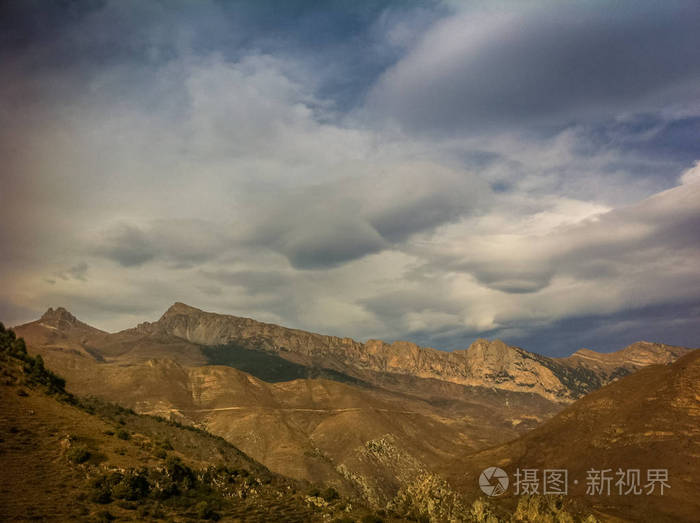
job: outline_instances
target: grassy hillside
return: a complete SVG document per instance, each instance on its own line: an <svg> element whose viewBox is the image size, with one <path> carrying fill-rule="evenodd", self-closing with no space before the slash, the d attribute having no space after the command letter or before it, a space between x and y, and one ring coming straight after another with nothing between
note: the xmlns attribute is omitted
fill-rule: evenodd
<svg viewBox="0 0 700 523"><path fill-rule="evenodd" d="M288 479L272 473L223 439L200 430L178 425L156 417L140 416L129 410L94 399L80 400L65 391L65 382L45 367L40 356L32 357L27 354L24 342L0 324L0 455L0 468L5 479L0 486L0 521L34 519L68 521L161 520L187 521L199 519L261 521L361 520L376 517L363 507L340 499L335 491Z"/></svg>

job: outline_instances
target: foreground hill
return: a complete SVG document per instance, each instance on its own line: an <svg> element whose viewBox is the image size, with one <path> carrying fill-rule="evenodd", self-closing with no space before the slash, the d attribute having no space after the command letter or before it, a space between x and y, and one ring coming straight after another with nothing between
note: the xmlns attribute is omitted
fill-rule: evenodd
<svg viewBox="0 0 700 523"><path fill-rule="evenodd" d="M42 360L26 355L23 342L0 325L0 447L0 467L3 477L0 493L0 520L27 520L88 521L166 519L170 520L215 519L257 521L319 521L334 518L359 519L372 514L360 505L351 505L340 499L335 491L320 489L278 476L220 438L157 418L140 416L131 411L95 400L78 400L63 390L63 380L44 368Z"/></svg>
<svg viewBox="0 0 700 523"><path fill-rule="evenodd" d="M513 482L516 469L568 469L570 497L603 515L634 521L697 521L700 514L700 381L700 350L694 350L670 365L655 365L641 370L582 398L550 420L517 440L474 454L459 464L468 474L461 476L463 488L478 494L478 476L485 467L497 466L509 473ZM587 495L587 476L590 469L607 470L611 478L610 494ZM620 468L626 474L626 470L640 470L641 494L625 493L632 481L627 481L620 496L617 472ZM659 483L650 495L645 486L648 482L647 472L650 468L668 472L668 487L661 496ZM492 498L512 508L518 500L511 487L503 498Z"/></svg>
<svg viewBox="0 0 700 523"><path fill-rule="evenodd" d="M106 400L116 401L141 413L155 415L198 426L223 437L274 471L291 477L332 484L341 492L362 497L375 506L384 508L404 483L415 479L409 472L419 469L429 473L438 463L450 464L456 456L487 446L496 437L513 439L524 426L532 426L532 420L522 415L540 407L540 419L552 412L552 405L536 394L526 402L521 394L502 391L477 391L473 393L448 383L442 395L454 394L450 400L423 399L382 389L323 379L299 379L285 382L269 383L228 366L185 366L170 359L154 359L141 363L99 362L89 357L55 349L41 351L47 363L67 377L69 390L82 395L94 395ZM387 462L381 454L388 445L378 446L377 441L390 441L391 450L408 457L401 462Z"/></svg>

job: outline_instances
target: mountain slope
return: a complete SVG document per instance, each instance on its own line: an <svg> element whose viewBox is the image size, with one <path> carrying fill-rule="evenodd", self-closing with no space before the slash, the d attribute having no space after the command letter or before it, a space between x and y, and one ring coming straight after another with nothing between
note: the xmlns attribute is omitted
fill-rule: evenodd
<svg viewBox="0 0 700 523"><path fill-rule="evenodd" d="M167 519L177 521L224 518L228 520L243 518L247 521L319 521L337 517L362 517L370 513L357 503L352 510L331 490L318 497L319 490L276 475L222 439L161 420L137 415L120 407L93 401L78 401L63 391L60 379L45 369L40 359L29 357L18 340L0 324L0 422L0 464L4 480L0 488L0 520L107 521L115 517L121 520Z"/></svg>
<svg viewBox="0 0 700 523"><path fill-rule="evenodd" d="M635 521L696 521L700 511L700 354L700 350L693 350L669 366L655 365L641 370L582 398L550 420L516 440L472 455L461 464L468 473L463 478L463 488L477 494L479 472L489 466L499 466L512 476L516 469L567 469L570 479L569 494L601 513ZM647 482L646 473L647 469L667 469L670 487L661 496L658 487L652 495L618 495L615 483L617 469L639 469L643 486ZM587 471L591 469L611 469L612 480L611 495L586 495ZM516 502L511 491L500 501L511 505ZM571 484L577 478L579 485Z"/></svg>
<svg viewBox="0 0 700 523"><path fill-rule="evenodd" d="M414 483L443 486L441 476L452 478L456 460L469 453L518 437L552 416L575 398L654 360L671 361L688 349L648 344L608 356L580 351L568 359L546 358L497 341L477 340L468 350L449 353L402 342L387 344L378 340L364 343L265 324L249 319L208 313L176 303L156 322L112 334L72 329L73 319L51 329L45 318L16 328L31 341L29 351L41 354L49 364L67 378L67 388L75 393L119 402L141 413L154 414L204 428L223 437L277 473L309 481L329 483L348 495L356 495L377 507L395 506L398 497L418 487ZM385 456L401 456L398 464Z"/></svg>
<svg viewBox="0 0 700 523"><path fill-rule="evenodd" d="M178 348L187 342L150 324L109 336L100 341L110 350L98 351L101 358L64 349L60 344L29 346L31 352L41 354L49 365L66 377L68 390L81 395L93 395L109 401L116 401L141 413L161 415L187 424L194 424L222 436L276 472L296 478L331 483L346 494L355 494L384 506L399 489L403 473L386 462L367 467L356 457L368 443L392 435L394 447L431 470L439 463L449 464L457 456L483 447L496 439L500 441L512 438L558 410L558 405L532 393L512 392L481 387L467 387L444 381L378 373L373 379L379 386L356 380L300 379L274 383L266 382L229 366L183 365L176 350L172 355L175 359L135 357L128 340L137 339L143 357L150 338L159 351L163 340L172 339ZM22 334L45 329L40 321L16 328ZM254 354L275 355L253 350Z"/></svg>
<svg viewBox="0 0 700 523"><path fill-rule="evenodd" d="M468 349L449 352L420 347L410 342L387 343L376 339L361 343L351 339L322 335L260 322L251 319L205 312L181 303L174 303L156 323L145 322L134 328L112 334L105 333L81 323L63 309L49 310L39 321L17 327L18 333L25 337L31 346L75 351L104 361L139 362L166 356L186 365L225 364L256 374L258 369L269 382L305 377L323 377L340 381L372 383L406 392L406 378L443 381L469 387L484 387L537 394L551 401L567 403L618 378L649 364L670 363L687 352L686 348L640 342L614 353L602 354L583 349L566 358L550 358L510 346L499 340L477 340Z"/></svg>
<svg viewBox="0 0 700 523"><path fill-rule="evenodd" d="M521 392L532 392L554 401L571 401L619 377L648 364L670 362L685 353L687 349L656 344L637 344L612 355L603 355L588 351L580 351L569 358L549 358L507 345L501 341L476 340L468 349L449 352L420 347L408 342L387 343L379 340L371 340L363 344L352 339L321 335L259 322L251 319L205 312L177 302L155 323L143 325L143 329L153 333L165 333L202 346L219 347L244 348L269 352L287 360L311 367L331 369L370 382L375 381L377 373L433 379L469 386L483 386Z"/></svg>

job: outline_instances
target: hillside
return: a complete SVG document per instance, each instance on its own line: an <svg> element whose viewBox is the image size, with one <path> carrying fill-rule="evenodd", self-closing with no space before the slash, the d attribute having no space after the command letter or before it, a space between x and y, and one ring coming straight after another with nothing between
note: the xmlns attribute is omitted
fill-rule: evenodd
<svg viewBox="0 0 700 523"><path fill-rule="evenodd" d="M670 362L688 351L684 348L641 342L611 354L601 354L584 349L567 358L550 358L510 346L501 341L477 340L468 349L447 352L399 341L390 344L377 339L362 343L351 339L322 335L260 322L251 319L206 312L181 303L174 303L156 323L145 322L134 328L108 335L94 329L76 336L73 329L57 328L53 317L60 314L65 325L82 324L64 309L50 309L38 321L17 327L18 333L25 337L31 346L77 348L107 361L136 362L166 356L187 365L226 364L251 373L266 372L266 381L283 381L305 377L323 377L340 381L371 383L406 391L405 378L436 380L463 386L492 388L516 392L534 393L554 402L569 402L645 365ZM269 375L269 368L277 368L276 373Z"/></svg>
<svg viewBox="0 0 700 523"><path fill-rule="evenodd" d="M553 418L527 434L509 443L476 453L460 463L460 468L469 472L461 477L463 488L478 494L478 474L488 466L502 467L512 477L516 469L567 469L570 480L569 496L600 514L635 521L696 521L700 510L700 479L698 475L700 468L700 350L694 350L670 365L655 365L641 370L582 398ZM647 482L646 472L650 469L667 469L669 486L661 496L659 487L650 495L619 494L616 484L618 470L640 470L642 488ZM609 469L612 477L611 495L586 495L587 471L591 469ZM511 488L503 498L493 498L503 505L513 507L518 500Z"/></svg>
<svg viewBox="0 0 700 523"><path fill-rule="evenodd" d="M86 326L63 308L51 309L38 320L16 328L27 339L30 353L42 354L49 366L67 378L67 389L80 396L91 395L149 414L200 427L223 437L274 472L297 479L330 484L346 495L359 497L376 508L386 508L422 475L441 481L450 475L457 458L518 437L560 411L572 398L655 360L671 361L688 349L643 343L632 355L628 349L609 355L580 351L568 359L546 358L497 341L478 340L469 349L453 353L421 348L408 343L358 342L295 330L236 317L209 313L176 303L158 321L111 334ZM386 459L386 455L402 456L401 460Z"/></svg>
<svg viewBox="0 0 700 523"><path fill-rule="evenodd" d="M27 355L23 341L0 325L0 404L0 464L4 480L0 490L0 520L34 519L64 521L88 521L166 519L174 521L243 518L247 521L318 521L334 517L358 519L371 514L360 505L340 499L334 491L320 489L276 475L221 438L157 418L137 415L132 411L96 400L79 400L64 391L63 380L45 368L42 360Z"/></svg>
<svg viewBox="0 0 700 523"><path fill-rule="evenodd" d="M495 439L505 442L556 412L560 406L536 394L460 385L444 381L391 374L377 374L371 383L337 372L312 372L309 368L265 351L196 346L150 324L104 337L74 338L70 329L58 330L44 318L16 329L28 339L30 352L41 354L49 365L66 377L68 390L80 395L94 395L108 401L116 401L141 413L157 415L204 428L220 435L277 473L303 480L328 483L347 495L359 496L377 507L384 507L411 476L394 464L379 462L368 466L363 457L368 445L391 435L394 447L429 471L466 452L483 448ZM195 365L196 355L217 352L226 359L219 365ZM236 365L256 375L252 375L229 365ZM85 351L72 350L73 346L84 346ZM145 358L151 348L155 356Z"/></svg>
<svg viewBox="0 0 700 523"><path fill-rule="evenodd" d="M376 382L379 375L407 376L444 381L460 385L495 388L517 392L533 392L553 401L571 401L645 365L668 362L685 353L687 349L656 344L640 344L645 350L632 346L611 355L600 355L592 351L580 352L570 358L549 358L508 345L501 341L477 340L468 349L449 352L420 347L410 342L387 343L377 339L362 343L351 339L321 335L259 322L251 319L205 312L181 303L176 303L155 323L141 325L139 329L150 334L165 333L201 346L216 347L221 351L245 349L270 352L283 359L309 367L336 371L365 381Z"/></svg>

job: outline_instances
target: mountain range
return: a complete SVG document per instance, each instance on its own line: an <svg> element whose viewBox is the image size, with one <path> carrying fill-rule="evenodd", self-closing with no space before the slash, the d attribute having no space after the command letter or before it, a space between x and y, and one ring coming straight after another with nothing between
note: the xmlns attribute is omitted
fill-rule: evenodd
<svg viewBox="0 0 700 523"><path fill-rule="evenodd" d="M345 495L354 496L373 507L401 507L404 513L427 511L435 497L475 495L454 465L487 449L533 435L601 388L603 392L644 367L663 368L694 351L658 343L638 342L610 355L582 349L565 358L546 357L496 340L478 340L466 349L448 352L404 342L358 341L297 330L240 317L210 313L176 302L154 323L145 322L124 331L108 333L85 324L63 308L50 309L38 320L15 328L27 342L30 352L42 354L48 366L66 378L69 391L117 402L140 413L156 415L201 428L222 437L276 473L293 478L332 485ZM431 519L452 518L454 513L430 514ZM469 460L470 468L483 463Z"/></svg>

